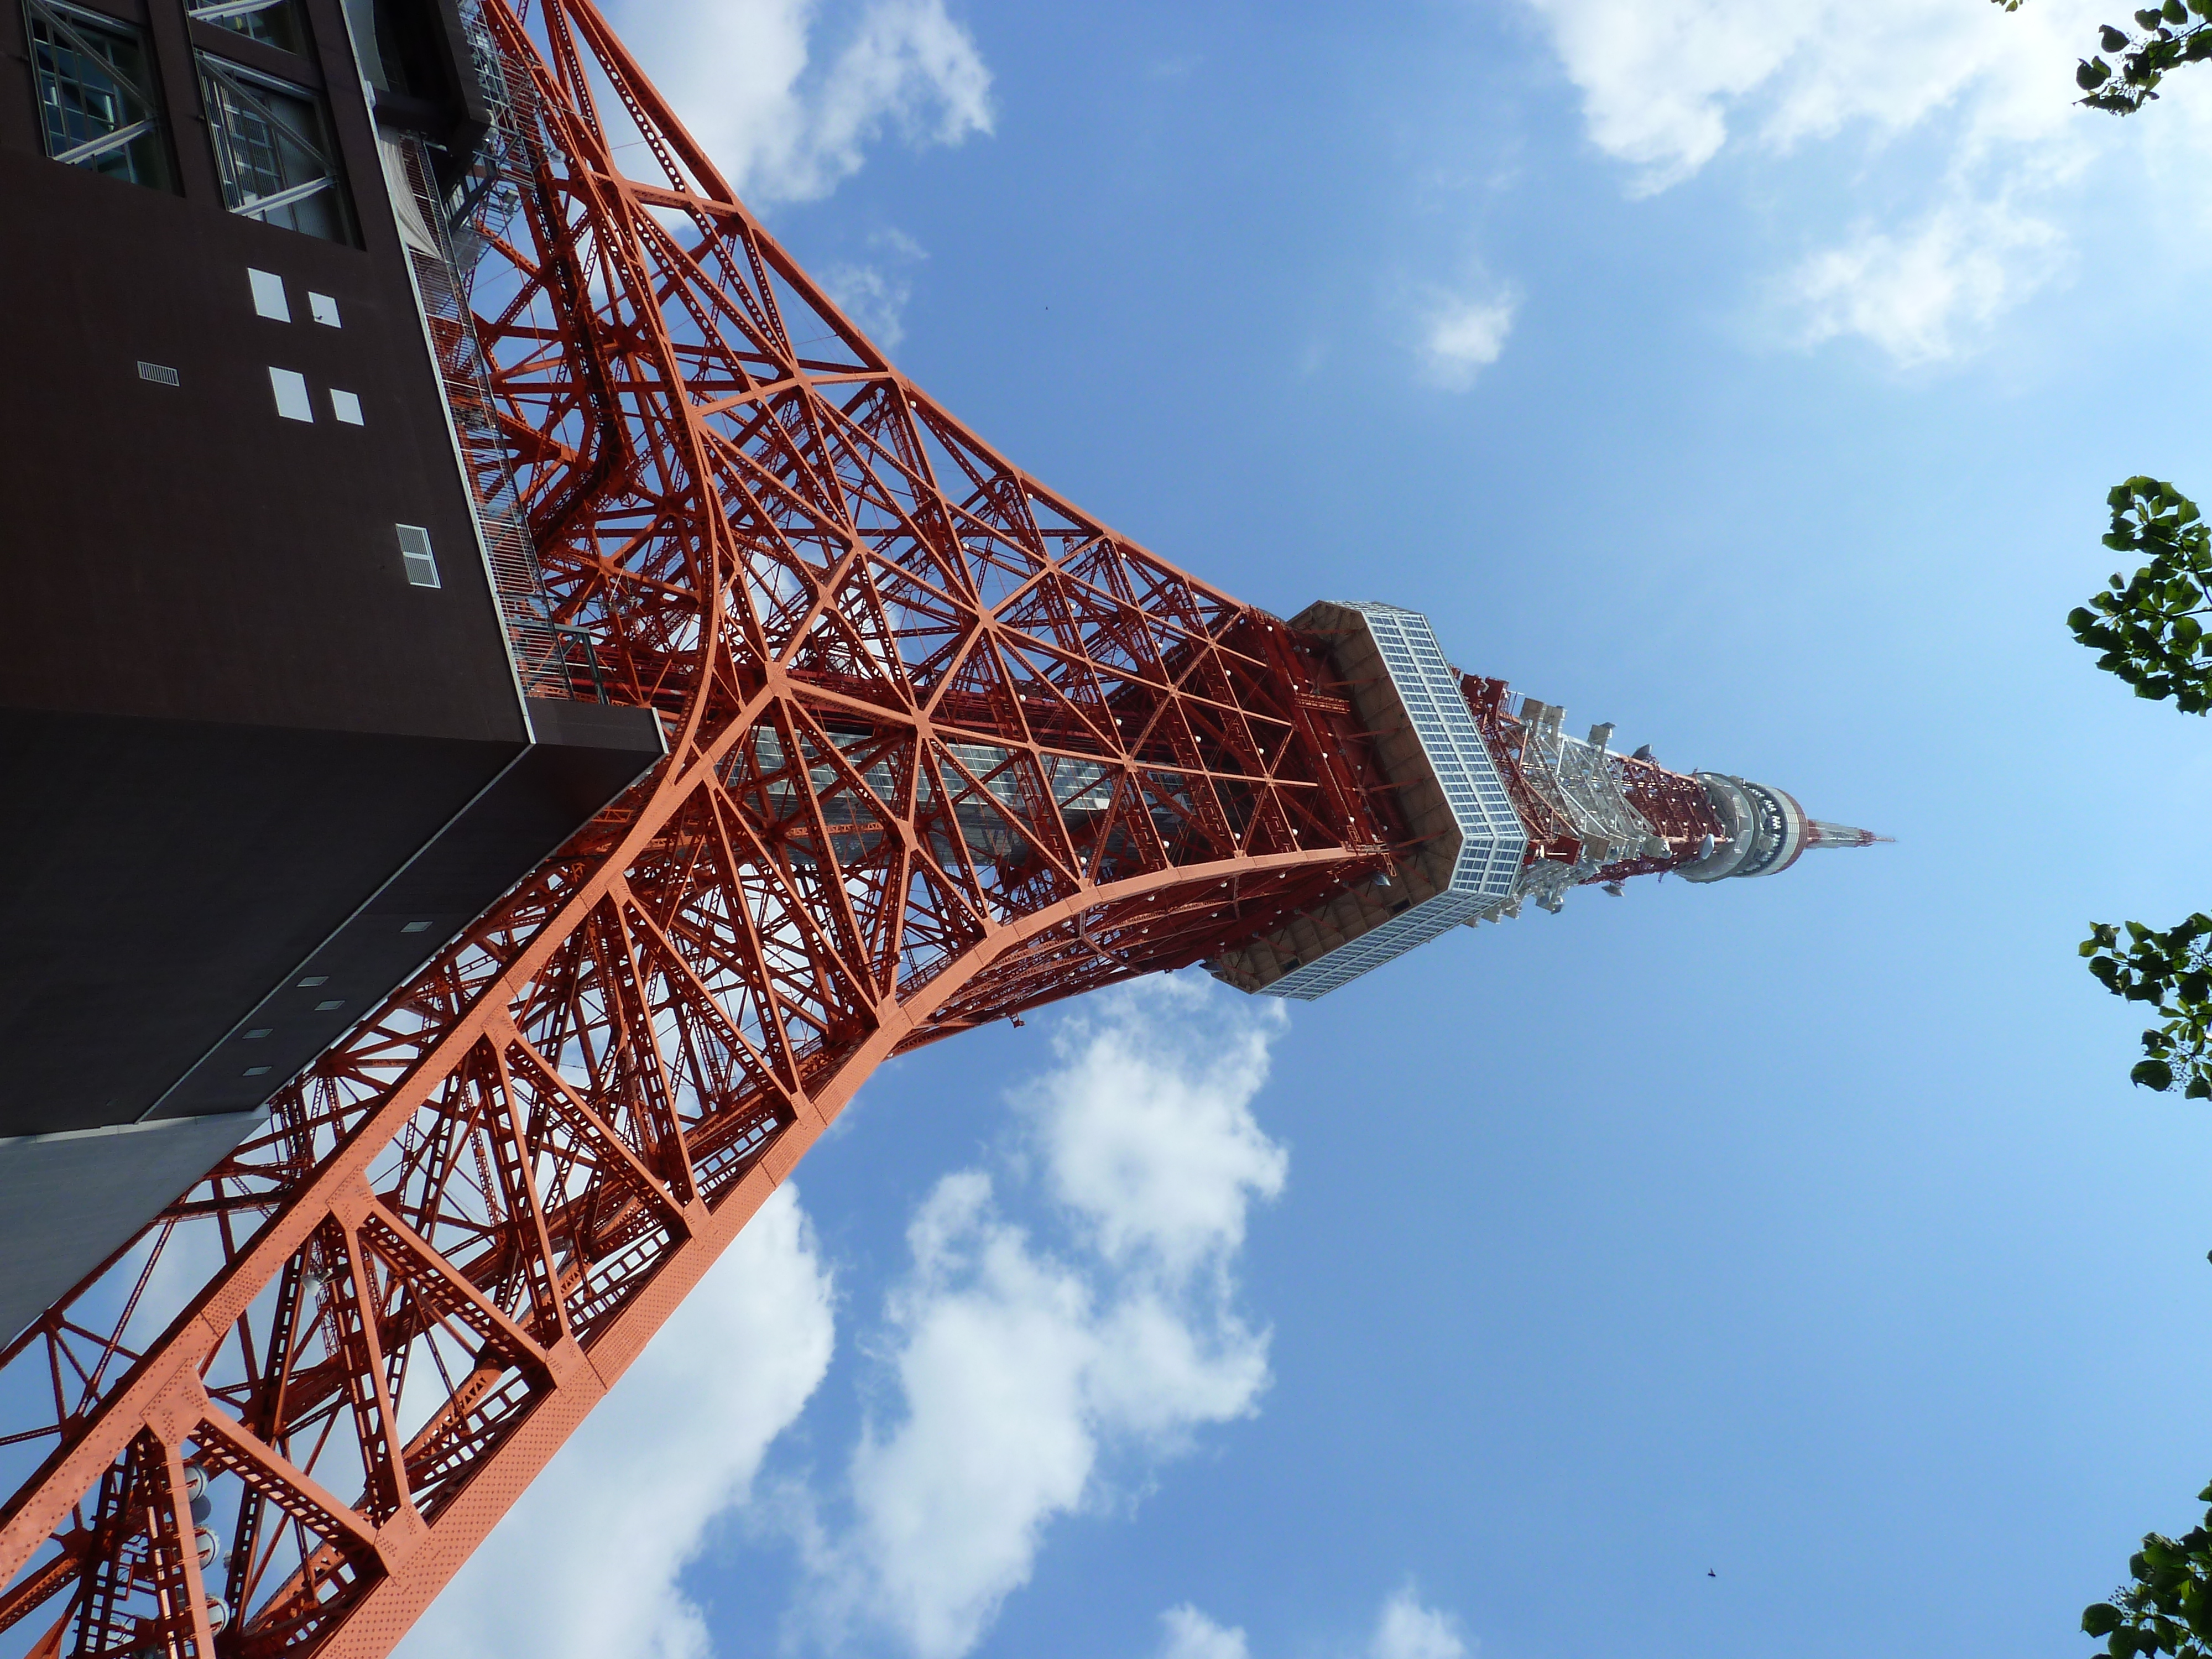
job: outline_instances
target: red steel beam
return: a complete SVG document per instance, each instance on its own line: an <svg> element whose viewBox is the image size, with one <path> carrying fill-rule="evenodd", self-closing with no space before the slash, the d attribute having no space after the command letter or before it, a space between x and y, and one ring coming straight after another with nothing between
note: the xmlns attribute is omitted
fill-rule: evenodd
<svg viewBox="0 0 2212 1659"><path fill-rule="evenodd" d="M611 696L662 711L671 757L276 1097L269 1125L0 1355L15 1387L0 1442L40 1460L0 1510L0 1626L51 1615L40 1654L385 1655L885 1057L1100 984L1198 961L1384 867L1404 834L1316 644L1164 563L1017 471L891 368L741 206L587 0L544 0L528 15L484 0L511 112L477 229L489 251L464 282L497 417L559 627L584 630ZM616 157L643 151L655 177L629 179Z"/></svg>

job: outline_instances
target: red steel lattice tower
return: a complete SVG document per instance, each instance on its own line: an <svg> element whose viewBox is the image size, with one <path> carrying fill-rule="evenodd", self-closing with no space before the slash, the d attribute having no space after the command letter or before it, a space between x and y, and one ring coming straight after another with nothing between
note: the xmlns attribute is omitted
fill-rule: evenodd
<svg viewBox="0 0 2212 1659"><path fill-rule="evenodd" d="M499 118L452 238L417 250L425 310L490 540L528 579L502 582L525 676L661 714L669 757L277 1096L267 1125L9 1346L7 1443L36 1464L0 1512L0 1628L35 1631L34 1655L386 1654L879 1062L927 1042L1119 979L1204 962L1245 988L1317 995L1291 978L1365 938L1376 956L1572 885L1650 872L1763 873L1809 847L1865 839L1808 821L1779 793L1616 756L1491 681L1452 680L1452 729L1480 733L1497 800L1468 805L1407 736L1432 714L1389 653L1427 636L1368 607L1319 607L1293 625L1236 602L1112 532L1008 464L896 371L757 225L586 0L485 1L476 17Z"/></svg>

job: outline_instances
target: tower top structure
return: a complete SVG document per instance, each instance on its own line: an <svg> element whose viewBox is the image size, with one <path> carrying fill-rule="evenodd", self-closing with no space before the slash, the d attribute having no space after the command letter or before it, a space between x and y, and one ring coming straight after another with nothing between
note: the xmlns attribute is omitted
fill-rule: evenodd
<svg viewBox="0 0 2212 1659"><path fill-rule="evenodd" d="M1425 616L1391 604L1322 602L1301 611L1290 627L1324 641L1342 708L1355 718L1403 818L1401 838L1371 881L1348 884L1207 963L1215 976L1249 992L1310 1001L1458 927L1517 916L1528 901L1556 914L1571 888L1595 884L1617 896L1630 878L1674 872L1698 883L1778 873L1811 848L1868 845L1888 837L1812 819L1789 793L1722 772L1677 773L1657 763L1648 745L1626 756L1612 749L1613 723L1594 725L1583 738L1565 734L1562 707L1510 695L1505 682L1464 674L1449 663Z"/></svg>
<svg viewBox="0 0 2212 1659"><path fill-rule="evenodd" d="M10 314L40 318L39 373L0 379L0 446L62 530L0 541L24 688L0 700L0 750L25 777L99 780L98 796L50 787L0 866L0 914L31 893L56 932L13 941L35 993L0 1034L0 1076L45 1051L110 1120L0 1127L0 1260L54 1282L0 1333L0 1435L16 1486L0 1503L0 1632L21 1626L35 1655L377 1658L391 1648L885 1058L1104 984L1201 963L1245 990L1311 998L1456 927L1644 874L1755 875L1861 835L1816 824L1780 792L1564 735L1562 711L1454 669L1418 611L1327 602L1285 621L1183 572L1020 471L896 368L749 213L590 0L29 0L0 9L0 51L31 71L0 98L0 205L40 260L0 262ZM449 675L470 667L483 699L477 724L450 729ZM117 707L134 683L199 701ZM115 990L52 968L75 961L116 972Z"/></svg>

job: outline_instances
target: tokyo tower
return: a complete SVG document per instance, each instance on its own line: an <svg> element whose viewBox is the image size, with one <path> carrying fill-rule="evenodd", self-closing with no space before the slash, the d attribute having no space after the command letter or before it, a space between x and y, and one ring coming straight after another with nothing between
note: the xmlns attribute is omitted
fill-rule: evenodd
<svg viewBox="0 0 2212 1659"><path fill-rule="evenodd" d="M41 90L0 183L26 213L152 214L207 249L206 325L118 348L112 397L180 452L228 415L261 444L393 444L330 477L447 469L459 516L269 482L241 525L276 510L351 515L307 540L333 571L371 518L331 617L394 616L380 652L481 614L496 659L481 694L515 735L473 748L435 724L464 693L407 702L460 647L402 674L328 646L334 713L291 715L325 665L289 657L292 704L217 714L87 702L82 717L173 744L283 730L234 775L270 799L325 760L335 791L405 743L395 779L477 750L295 939L270 884L335 868L269 827L231 837L182 902L229 908L148 955L207 994L114 1051L80 1043L42 1072L75 1004L8 1036L9 1064L75 1115L0 1125L0 1191L59 1191L29 1158L94 1160L115 1224L46 1256L0 1239L28 1302L0 1334L0 1644L30 1656L381 1656L390 1650L881 1061L922 1045L1131 976L1198 966L1247 994L1313 1000L1445 933L1648 875L1702 882L1776 875L1808 852L1882 839L1812 818L1783 790L1727 774L1677 772L1452 663L1421 613L1379 601L1316 602L1286 620L1238 602L1115 532L1014 466L897 371L745 210L589 0L150 0L142 12L29 0L20 52ZM210 665L246 651L179 599L143 652ZM210 666L172 672L151 696L214 684ZM370 809L317 817L382 836ZM79 719L15 688L7 707ZM355 695L392 711L347 726Z"/></svg>

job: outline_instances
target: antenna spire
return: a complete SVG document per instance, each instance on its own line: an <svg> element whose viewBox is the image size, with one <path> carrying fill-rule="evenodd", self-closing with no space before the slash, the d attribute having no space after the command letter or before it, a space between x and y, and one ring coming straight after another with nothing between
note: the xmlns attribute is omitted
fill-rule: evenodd
<svg viewBox="0 0 2212 1659"><path fill-rule="evenodd" d="M1808 819L1805 838L1806 851L1835 848L1856 848L1879 843L1893 843L1895 838L1859 828Z"/></svg>

